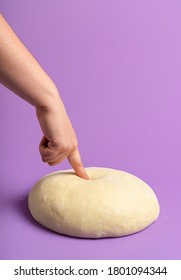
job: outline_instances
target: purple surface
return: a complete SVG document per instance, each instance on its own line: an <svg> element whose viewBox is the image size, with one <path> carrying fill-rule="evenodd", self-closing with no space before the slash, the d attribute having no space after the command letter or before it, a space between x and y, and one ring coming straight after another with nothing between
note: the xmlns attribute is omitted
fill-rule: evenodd
<svg viewBox="0 0 181 280"><path fill-rule="evenodd" d="M103 166L122 170L132 173L147 182L157 194L161 207L161 213L156 223L140 233L122 238L95 240L77 239L59 235L36 224L30 216L27 206L27 196L34 183L43 175L57 170L71 168L67 162L55 167L50 167L41 162L38 150L38 144L41 137L41 133L33 108L1 85L0 90L0 129L1 133L0 144L0 259L181 259L181 227L180 223L181 213L181 120L181 92L181 32L180 1L165 1L157 0L147 1L107 0L45 1L1 0L1 11L25 44L56 83L78 136L81 154L85 166Z"/></svg>

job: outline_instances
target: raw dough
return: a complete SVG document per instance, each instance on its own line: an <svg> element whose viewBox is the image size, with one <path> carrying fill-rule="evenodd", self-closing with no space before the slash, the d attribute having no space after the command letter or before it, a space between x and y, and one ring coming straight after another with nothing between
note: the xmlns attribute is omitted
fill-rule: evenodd
<svg viewBox="0 0 181 280"><path fill-rule="evenodd" d="M37 182L30 192L28 201L30 211L35 220L44 226L52 230L65 235L88 238L117 237L135 233L144 229L157 219L159 212L159 205L156 197L152 189L144 182L135 176L125 172L107 168L101 168L92 167L85 168L90 180L81 179L71 170L55 172L44 177Z"/></svg>

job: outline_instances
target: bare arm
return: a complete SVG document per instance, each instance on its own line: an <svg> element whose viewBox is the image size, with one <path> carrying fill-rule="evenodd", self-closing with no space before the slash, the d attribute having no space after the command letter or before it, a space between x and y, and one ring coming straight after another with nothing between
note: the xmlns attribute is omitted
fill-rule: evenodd
<svg viewBox="0 0 181 280"><path fill-rule="evenodd" d="M36 108L36 112L42 131L44 135L40 144L40 153L43 161L46 162L50 165L54 165L60 163L66 158L67 158L74 169L77 175L83 178L88 179L87 175L82 164L80 154L78 148L78 144L76 136L57 89L54 83L19 39L3 17L4 16L0 15L0 82Z"/></svg>

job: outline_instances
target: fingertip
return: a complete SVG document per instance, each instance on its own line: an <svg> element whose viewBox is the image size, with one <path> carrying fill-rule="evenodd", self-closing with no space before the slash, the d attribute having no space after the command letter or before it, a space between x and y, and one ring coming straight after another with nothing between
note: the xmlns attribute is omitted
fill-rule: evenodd
<svg viewBox="0 0 181 280"><path fill-rule="evenodd" d="M78 167L74 167L74 170L77 176L83 179L88 180L89 180L89 177L85 171L84 166L83 168L83 164L80 168L80 165L78 169Z"/></svg>
<svg viewBox="0 0 181 280"><path fill-rule="evenodd" d="M89 180L90 179L86 172L85 173L83 180L84 179Z"/></svg>
<svg viewBox="0 0 181 280"><path fill-rule="evenodd" d="M89 178L85 170L81 160L80 154L78 150L79 149L74 150L68 157L68 159L76 174L78 176L83 179L89 180Z"/></svg>
<svg viewBox="0 0 181 280"><path fill-rule="evenodd" d="M77 175L83 179L88 180L89 180L89 175L88 177L87 173L83 173L85 174L81 174L81 176L77 174Z"/></svg>

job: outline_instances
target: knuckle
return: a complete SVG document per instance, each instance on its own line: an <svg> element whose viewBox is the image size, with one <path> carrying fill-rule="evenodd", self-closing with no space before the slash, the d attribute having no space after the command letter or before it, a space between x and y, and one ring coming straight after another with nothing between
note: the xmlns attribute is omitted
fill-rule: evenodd
<svg viewBox="0 0 181 280"><path fill-rule="evenodd" d="M58 142L54 144L54 150L65 153L65 154L69 154L74 150L77 148L78 144L78 142L76 138L70 141L64 141Z"/></svg>
<svg viewBox="0 0 181 280"><path fill-rule="evenodd" d="M41 153L41 157L42 161L47 163L48 162L55 156L55 153L52 151L48 150L43 153Z"/></svg>
<svg viewBox="0 0 181 280"><path fill-rule="evenodd" d="M78 145L78 140L76 136L76 134L73 140L74 143L77 147Z"/></svg>
<svg viewBox="0 0 181 280"><path fill-rule="evenodd" d="M73 150L77 148L78 146L78 141L76 137L72 140L71 145L71 147Z"/></svg>
<svg viewBox="0 0 181 280"><path fill-rule="evenodd" d="M54 166L56 164L53 162L48 162L49 167L50 166Z"/></svg>
<svg viewBox="0 0 181 280"><path fill-rule="evenodd" d="M44 163L48 162L47 158L42 157L42 162L46 162Z"/></svg>
<svg viewBox="0 0 181 280"><path fill-rule="evenodd" d="M68 143L64 142L66 143L62 143L61 146L61 150L66 153L69 151L69 147Z"/></svg>
<svg viewBox="0 0 181 280"><path fill-rule="evenodd" d="M77 144L74 142L72 142L70 146L70 152L74 151L77 147Z"/></svg>
<svg viewBox="0 0 181 280"><path fill-rule="evenodd" d="M74 141L75 148L79 147L78 146L78 140L76 138Z"/></svg>
<svg viewBox="0 0 181 280"><path fill-rule="evenodd" d="M75 149L77 146L78 145L74 142L70 142L72 143L64 143L61 147L62 151L67 154L70 154L74 149L75 151Z"/></svg>

